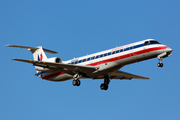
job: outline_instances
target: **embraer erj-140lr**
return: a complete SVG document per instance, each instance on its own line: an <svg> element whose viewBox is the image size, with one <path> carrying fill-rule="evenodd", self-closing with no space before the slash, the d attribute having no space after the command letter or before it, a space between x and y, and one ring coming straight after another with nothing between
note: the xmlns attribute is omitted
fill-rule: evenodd
<svg viewBox="0 0 180 120"><path fill-rule="evenodd" d="M80 86L80 78L86 79L84 78L100 79L104 79L104 83L101 84L100 87L103 90L107 90L110 80L114 79L118 79L121 80L126 79L130 80L134 78L135 79L149 79L149 78L128 73L121 71L119 71L123 66L134 63L138 62L157 57L159 60L158 67L163 67L163 63L161 63L162 59L167 57L171 55L172 49L169 47L160 43L153 39L147 39L142 41L114 48L100 52L81 57L72 59L67 61L62 61L62 59L58 57L49 58L48 59L44 52L53 53L58 53L41 47L42 46L36 47L21 46L13 45L5 45L8 47L24 48L27 49L32 52L34 59L35 60L17 59L18 58L12 60L14 60L33 64L34 65L37 72L35 75L43 79L45 79L51 81L65 81L70 79L74 79L72 83L73 83L74 86Z"/></svg>

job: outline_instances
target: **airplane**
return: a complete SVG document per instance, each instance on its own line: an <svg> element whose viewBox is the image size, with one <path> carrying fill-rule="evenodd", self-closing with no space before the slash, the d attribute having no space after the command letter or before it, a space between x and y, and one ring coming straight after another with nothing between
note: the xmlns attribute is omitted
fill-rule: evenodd
<svg viewBox="0 0 180 120"><path fill-rule="evenodd" d="M13 59L12 60L24 62L33 64L34 65L37 72L35 75L43 79L51 81L64 81L68 80L73 79L72 84L75 86L80 86L81 82L80 83L80 79L88 79L90 78L94 80L99 79L104 79L104 83L101 84L100 87L101 90L107 90L109 85L110 80L115 79L123 80L140 79L145 80L150 78L132 74L118 70L120 69L126 65L127 65L150 59L155 58L157 57L159 61L157 65L159 67L163 67L163 63L161 62L163 59L172 55L172 49L169 47L160 43L154 39L147 39L145 40L126 45L114 48L100 52L80 57L65 61L62 61L62 59L58 57L47 58L45 52L56 54L57 52L50 50L42 48L42 46L37 47L33 47L13 45L5 45L8 47L22 48L27 49L32 52L34 60L21 59L17 58Z"/></svg>

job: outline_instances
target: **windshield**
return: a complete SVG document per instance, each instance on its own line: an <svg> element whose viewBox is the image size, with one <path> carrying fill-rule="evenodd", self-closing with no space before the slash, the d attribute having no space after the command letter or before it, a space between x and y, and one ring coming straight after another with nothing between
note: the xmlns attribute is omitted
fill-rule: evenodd
<svg viewBox="0 0 180 120"><path fill-rule="evenodd" d="M160 43L154 40L150 41L150 44L160 44Z"/></svg>
<svg viewBox="0 0 180 120"><path fill-rule="evenodd" d="M144 45L148 45L155 44L160 44L160 43L154 40L149 40L151 41L145 41Z"/></svg>

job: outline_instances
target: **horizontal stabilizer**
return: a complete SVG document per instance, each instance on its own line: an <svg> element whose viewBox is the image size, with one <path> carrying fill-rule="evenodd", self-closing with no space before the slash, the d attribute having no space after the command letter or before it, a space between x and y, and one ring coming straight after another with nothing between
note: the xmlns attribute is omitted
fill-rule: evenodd
<svg viewBox="0 0 180 120"><path fill-rule="evenodd" d="M29 50L34 49L39 49L39 47L33 47L25 46L11 45L6 45L6 47L14 47L18 48L31 49ZM59 53L51 50L50 50L42 48L44 51L45 52L52 53L54 54Z"/></svg>

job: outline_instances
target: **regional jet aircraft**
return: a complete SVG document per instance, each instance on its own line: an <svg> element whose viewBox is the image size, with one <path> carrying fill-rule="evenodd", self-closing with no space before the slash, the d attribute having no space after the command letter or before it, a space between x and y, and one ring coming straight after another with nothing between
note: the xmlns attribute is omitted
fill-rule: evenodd
<svg viewBox="0 0 180 120"><path fill-rule="evenodd" d="M17 59L18 58L12 60L14 60L33 64L34 65L37 72L35 75L43 79L45 79L51 81L64 81L72 79L74 79L72 83L75 86L80 86L80 79L91 78L95 80L96 79L104 79L104 84L103 82L100 86L101 90L107 90L110 80L115 79L123 80L124 79L128 80L135 79L149 79L149 78L120 71L118 70L120 69L124 66L130 64L138 62L157 57L159 60L158 67L163 67L162 59L167 57L171 55L172 49L169 47L160 43L153 39L147 39L142 41L114 48L100 52L73 59L66 61L62 61L62 59L58 57L49 58L48 59L44 52L53 53L58 53L41 47L42 46L36 47L21 46L13 45L5 45L8 47L24 48L27 49L32 52L34 59L35 60Z"/></svg>

